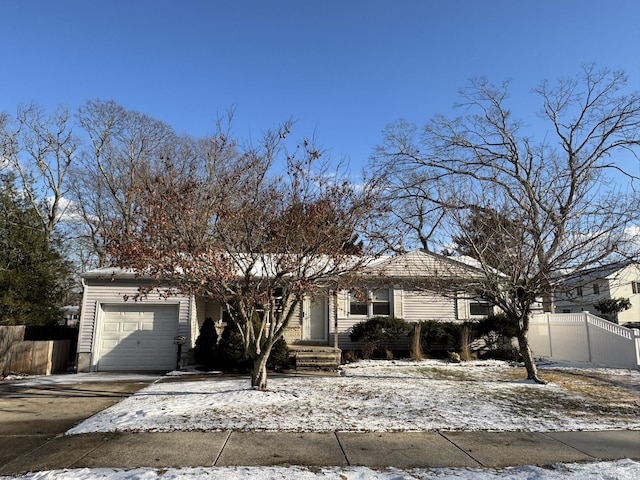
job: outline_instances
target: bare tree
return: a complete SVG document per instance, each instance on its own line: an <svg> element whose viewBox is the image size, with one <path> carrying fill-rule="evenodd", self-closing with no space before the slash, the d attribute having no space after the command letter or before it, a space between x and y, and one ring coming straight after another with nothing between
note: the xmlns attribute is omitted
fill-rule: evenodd
<svg viewBox="0 0 640 480"><path fill-rule="evenodd" d="M497 86L482 78L474 80L461 92L466 115L452 120L438 115L421 131L406 125L391 127L377 156L392 176L414 179L404 191L409 195L419 191L420 200L430 205L442 215L439 229L441 245L451 247L451 238L456 237L464 252L475 259L484 275L467 285L495 303L517 325L520 350L530 379L541 382L527 339L530 310L541 299L545 311L551 311L555 278L560 274L636 257L638 244L634 237L637 199L633 186L634 178L625 173L620 156L627 155L637 160L640 141L640 97L638 93L624 94L627 78L623 73L597 69L586 65L576 78L562 79L553 85L545 81L533 91L543 101L540 115L551 129L538 141L524 133L525 124L514 119L508 107L508 83ZM420 225L413 223L411 228L422 229Z"/></svg>
<svg viewBox="0 0 640 480"><path fill-rule="evenodd" d="M18 175L22 186L22 191L29 203L37 213L45 235L45 241L50 242L52 235L63 218L68 204L66 196L68 192L68 175L80 142L73 132L73 123L67 108L59 107L51 114L47 114L43 108L35 105L20 106L15 119L9 119L5 114L4 121L0 121L1 152L4 159Z"/></svg>
<svg viewBox="0 0 640 480"><path fill-rule="evenodd" d="M343 275L357 271L366 262L365 255L373 253L373 244L353 242L356 234L366 239L371 218L376 218L377 204L374 185L357 186L323 164L322 153L310 140L304 140L291 150L285 148L291 126L289 122L278 130L265 133L259 147L241 145L220 131L207 141L208 146L200 167L179 169L175 164L168 165L162 175L151 175L133 187L140 208L133 223L125 229L121 218L104 225L110 253L115 263L155 277L159 285L168 284L174 288L161 288L166 296L178 291L199 295L225 306L243 338L246 355L253 361L252 387L264 390L267 386L266 364L272 348L298 310L304 297L316 295L338 282Z"/></svg>
<svg viewBox="0 0 640 480"><path fill-rule="evenodd" d="M148 176L150 171L160 171L163 167L161 160L170 156L182 141L167 124L143 114L126 109L112 101L95 100L86 102L79 110L77 117L78 123L88 137L88 142L81 151L72 176L72 189L77 212L83 219L84 231L79 238L92 246L89 255L98 266L104 266L107 260L104 239L100 236L101 223L115 215L122 220L122 228L129 229L139 203L135 195L137 191L135 187L140 178Z"/></svg>

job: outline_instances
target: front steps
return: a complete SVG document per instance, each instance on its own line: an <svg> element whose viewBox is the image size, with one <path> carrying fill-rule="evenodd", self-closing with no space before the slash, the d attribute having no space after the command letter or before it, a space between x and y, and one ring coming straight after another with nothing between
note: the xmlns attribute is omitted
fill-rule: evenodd
<svg viewBox="0 0 640 480"><path fill-rule="evenodd" d="M339 367L341 363L341 350L327 346L305 345L289 345L289 349L295 359L296 369L334 369Z"/></svg>

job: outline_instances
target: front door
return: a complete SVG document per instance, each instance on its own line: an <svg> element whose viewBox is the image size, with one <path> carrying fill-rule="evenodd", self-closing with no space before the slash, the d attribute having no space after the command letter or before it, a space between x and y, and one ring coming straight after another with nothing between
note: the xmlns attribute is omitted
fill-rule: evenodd
<svg viewBox="0 0 640 480"><path fill-rule="evenodd" d="M312 301L309 299L305 300L305 304L303 322L303 341L324 342L328 341L328 322L326 298L318 297Z"/></svg>

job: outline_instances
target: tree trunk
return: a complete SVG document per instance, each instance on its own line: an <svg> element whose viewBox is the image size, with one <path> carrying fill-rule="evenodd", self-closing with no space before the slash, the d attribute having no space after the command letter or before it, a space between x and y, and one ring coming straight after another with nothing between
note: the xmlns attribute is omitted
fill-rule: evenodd
<svg viewBox="0 0 640 480"><path fill-rule="evenodd" d="M421 347L421 323L417 321L414 325L412 340L411 355L411 359L415 361L419 361L423 359L423 353Z"/></svg>
<svg viewBox="0 0 640 480"><path fill-rule="evenodd" d="M267 356L261 356L254 360L254 364L253 369L251 376L251 387L256 390L260 390L265 391L267 388L267 369L266 365L267 361Z"/></svg>
<svg viewBox="0 0 640 480"><path fill-rule="evenodd" d="M548 383L539 377L538 372L528 341L527 334L528 332L519 327L518 340L520 353L521 355L527 371L527 378L539 384L545 384Z"/></svg>
<svg viewBox="0 0 640 480"><path fill-rule="evenodd" d="M267 391L267 362L272 348L270 345L268 348L264 348L258 356L254 359L251 377L251 387L256 390Z"/></svg>

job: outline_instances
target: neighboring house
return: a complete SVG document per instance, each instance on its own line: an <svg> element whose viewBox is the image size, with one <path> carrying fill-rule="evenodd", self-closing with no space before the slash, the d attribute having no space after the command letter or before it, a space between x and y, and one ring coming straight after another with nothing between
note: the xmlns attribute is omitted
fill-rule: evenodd
<svg viewBox="0 0 640 480"><path fill-rule="evenodd" d="M289 346L306 345L354 349L360 347L349 340L351 326L374 316L392 315L413 322L424 320L459 321L485 316L492 311L492 306L484 300L451 288L452 282L482 274L472 265L421 250L373 261L360 277L358 292L341 289L322 291L304 301L298 315L290 324L284 334ZM178 346L173 342L178 336L184 337L186 343L182 349L181 364L187 362L189 349L194 347L201 325L207 317L222 321L225 317L224 307L203 298L184 295L164 297L156 293L136 302L132 300L140 286L150 285L152 281L125 270L109 268L90 271L82 275L84 290L81 312L78 352L78 371L155 370L173 370L178 362Z"/></svg>
<svg viewBox="0 0 640 480"><path fill-rule="evenodd" d="M590 269L577 275L573 275L558 284L554 301L556 313L566 313L589 312L600 317L607 318L595 309L594 305L603 300L622 298L629 298L632 308L618 313L617 320L613 314L606 319L622 324L640 320L640 265L633 263L625 263L612 266Z"/></svg>
<svg viewBox="0 0 640 480"><path fill-rule="evenodd" d="M61 308L62 320L58 323L61 325L71 327L77 327L79 323L79 306L75 305L68 305Z"/></svg>

